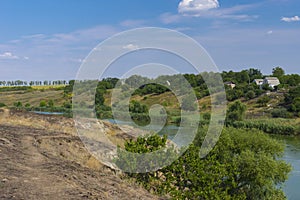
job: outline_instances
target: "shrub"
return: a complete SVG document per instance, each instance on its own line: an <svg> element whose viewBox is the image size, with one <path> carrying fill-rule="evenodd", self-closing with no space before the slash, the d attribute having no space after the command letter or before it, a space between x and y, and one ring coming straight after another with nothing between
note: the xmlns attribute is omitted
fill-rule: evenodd
<svg viewBox="0 0 300 200"><path fill-rule="evenodd" d="M21 108L23 106L21 102L19 101L17 102L15 102L14 105L16 108Z"/></svg>
<svg viewBox="0 0 300 200"><path fill-rule="evenodd" d="M47 104L46 101L42 100L41 102L40 100L40 107L46 107Z"/></svg>
<svg viewBox="0 0 300 200"><path fill-rule="evenodd" d="M254 91L252 90L248 91L245 95L246 99L251 99L255 98L256 95Z"/></svg>
<svg viewBox="0 0 300 200"><path fill-rule="evenodd" d="M204 113L203 115L203 119L209 121L211 118L211 114L209 113Z"/></svg>
<svg viewBox="0 0 300 200"><path fill-rule="evenodd" d="M232 123L232 125L233 127L242 129L246 128L247 129L257 129L262 131L266 133L272 134L287 135L291 135L296 134L297 131L296 128L290 125L285 125L268 122L254 121L236 121Z"/></svg>
<svg viewBox="0 0 300 200"><path fill-rule="evenodd" d="M228 109L227 114L226 121L229 123L236 121L241 121L243 120L247 107L246 109L246 105L239 101L235 101L234 103L230 104Z"/></svg>
<svg viewBox="0 0 300 200"><path fill-rule="evenodd" d="M288 177L291 167L286 163L278 158L283 152L283 144L258 131L250 131L231 128L226 128L223 132L217 144L209 154L202 159L199 155L201 143L201 138L206 136L206 129L199 129L198 136L200 140L195 140L195 143L190 145L187 150L181 157L168 166L154 172L140 173L124 173L128 176L133 178L148 190L158 194L165 194L169 196L173 199L273 199L285 199L281 186ZM118 157L115 164L123 169L134 172L140 169L145 170L149 165L160 163L174 156L173 149L169 148L165 151L157 153L156 158L150 153L151 158L145 154L142 155L137 153L146 153L157 151L166 147L167 138L154 135L149 137L139 138L134 141L132 140L125 143L125 149L136 154L124 154L124 150L118 149Z"/></svg>
<svg viewBox="0 0 300 200"><path fill-rule="evenodd" d="M293 116L284 108L279 108L277 109L273 109L271 112L272 117L275 118L289 118Z"/></svg>
<svg viewBox="0 0 300 200"><path fill-rule="evenodd" d="M267 103L270 102L271 98L269 96L265 95L261 97L257 100L257 103L262 107L267 106Z"/></svg>

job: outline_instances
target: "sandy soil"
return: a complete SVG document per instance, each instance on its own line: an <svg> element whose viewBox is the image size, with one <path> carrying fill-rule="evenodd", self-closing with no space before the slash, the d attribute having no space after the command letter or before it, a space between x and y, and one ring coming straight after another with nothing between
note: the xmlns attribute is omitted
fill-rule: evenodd
<svg viewBox="0 0 300 200"><path fill-rule="evenodd" d="M153 195L135 184L120 178L121 174L116 174L113 170L103 165L87 152L81 141L76 135L72 134L72 120L51 116L41 116L25 113L12 113L6 110L0 110L0 199L79 199L163 199ZM57 120L69 124L70 128L61 129L57 129ZM35 124L39 119L40 124ZM67 124L60 123L63 127ZM40 129L35 126L41 125ZM17 121L19 123L12 123ZM29 118L31 119L31 124Z"/></svg>

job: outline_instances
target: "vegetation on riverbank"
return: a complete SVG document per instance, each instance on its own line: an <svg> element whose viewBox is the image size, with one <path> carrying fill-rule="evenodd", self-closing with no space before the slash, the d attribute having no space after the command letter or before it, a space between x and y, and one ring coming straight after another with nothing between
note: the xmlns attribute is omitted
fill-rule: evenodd
<svg viewBox="0 0 300 200"><path fill-rule="evenodd" d="M182 156L171 165L163 168L155 172L149 172L144 174L134 173L127 173L127 176L133 178L148 190L160 195L169 195L175 199L286 199L282 189L283 183L288 177L291 167L283 161L278 159L283 153L283 144L273 139L259 131L250 131L243 129L225 128L217 144L211 152L205 158L200 158L199 154L202 142L206 132L206 127L201 127L193 143ZM140 138L135 141L130 141L125 144L125 149L130 152L139 153L151 152L166 146L166 138L153 135L145 138ZM126 162L122 161L122 163L132 164L128 167L135 169L136 167L132 159ZM121 154L120 158L127 160ZM161 162L156 160L155 162Z"/></svg>
<svg viewBox="0 0 300 200"><path fill-rule="evenodd" d="M285 199L281 186L286 179L291 167L279 159L283 151L283 145L263 133L283 135L300 135L300 75L285 75L283 70L275 68L272 73L283 83L273 89L267 85L257 86L252 80L264 77L259 70L255 69L244 70L240 72L224 72L220 73L224 81L229 81L230 85L224 85L228 104L224 129L220 139L215 148L204 158L199 158L199 153L205 132L211 117L211 100L207 85L204 80L215 81L217 73L185 74L184 77L192 87L195 93L196 99L191 98L188 94L183 94L179 92L177 96L170 89L157 83L167 80L174 88L187 89L177 75L167 76L151 79L135 75L125 80L120 80L116 78L106 78L100 81L84 81L85 87L79 89L76 94L82 97L83 101L76 105L88 108L95 108L96 116L101 119L113 118L112 107L116 108L120 116L129 111L132 120L140 125L146 125L150 123L149 111L153 105L158 104L164 107L167 118L167 123L179 124L183 120L187 121L191 120L188 115L181 116L181 108L190 113L196 111L198 103L201 122L199 126L199 132L194 142L182 156L171 165L154 173L138 174L127 174L147 189L161 195L169 195L176 199ZM51 85L38 82L34 85L24 86L15 83L9 86L0 87L0 106L18 110L52 112L61 112L70 117L72 116L72 102L74 81L69 81L67 85ZM127 141L124 146L127 151L136 152L150 152L164 147L167 140L156 135L135 140ZM129 108L118 107L118 102L111 105L112 90L121 82L121 86L118 90L123 98L129 97ZM96 87L94 102L85 101L86 88L91 88ZM212 93L218 98L221 88L214 86ZM159 116L165 111L161 110L152 114ZM139 83L144 81L149 82L139 87ZM180 106L179 100L184 101ZM136 88L133 92L129 88ZM236 83L234 88L231 83ZM127 166L132 168L137 166Z"/></svg>

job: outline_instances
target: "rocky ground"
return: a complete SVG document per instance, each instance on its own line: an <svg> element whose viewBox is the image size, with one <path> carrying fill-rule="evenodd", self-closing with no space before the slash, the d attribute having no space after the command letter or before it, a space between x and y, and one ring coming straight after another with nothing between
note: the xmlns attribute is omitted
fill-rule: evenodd
<svg viewBox="0 0 300 200"><path fill-rule="evenodd" d="M96 199L163 199L151 194L134 183L120 178L121 174L116 174L115 171L103 165L96 159L88 153L81 141L74 133L74 129L72 119L66 119L62 117L54 116L42 116L31 113L13 112L2 109L0 112L0 199ZM115 135L121 135L117 129ZM122 135L123 138L130 137Z"/></svg>

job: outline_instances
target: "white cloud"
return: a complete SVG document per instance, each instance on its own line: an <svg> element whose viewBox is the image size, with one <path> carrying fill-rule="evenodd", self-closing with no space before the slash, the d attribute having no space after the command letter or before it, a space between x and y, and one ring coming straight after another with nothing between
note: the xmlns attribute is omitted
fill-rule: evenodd
<svg viewBox="0 0 300 200"><path fill-rule="evenodd" d="M188 13L186 14L194 13L198 13L202 11L206 11L214 8L218 8L219 7L219 3L218 0L183 0L179 3L178 8L178 12L182 14Z"/></svg>
<svg viewBox="0 0 300 200"><path fill-rule="evenodd" d="M282 16L281 21L289 22L293 22L300 21L300 20L299 16L295 16L293 17L283 17Z"/></svg>
<svg viewBox="0 0 300 200"><path fill-rule="evenodd" d="M129 45L123 46L123 49L134 50L138 49L139 47L137 45L131 44L127 44Z"/></svg>
<svg viewBox="0 0 300 200"><path fill-rule="evenodd" d="M167 13L161 16L160 18L162 22L167 24L182 21L182 17L201 17L206 18L225 19L229 19L243 21L252 21L260 16L255 15L251 15L245 14L245 11L261 5L260 3L247 4L241 5L231 6L233 7L220 8L218 0L182 0L178 6L178 14L174 15Z"/></svg>
<svg viewBox="0 0 300 200"><path fill-rule="evenodd" d="M273 31L271 30L266 33L269 35L273 34Z"/></svg>
<svg viewBox="0 0 300 200"><path fill-rule="evenodd" d="M15 59L19 59L19 57L10 52L5 52L2 54L0 54L0 59L10 59L14 60Z"/></svg>

